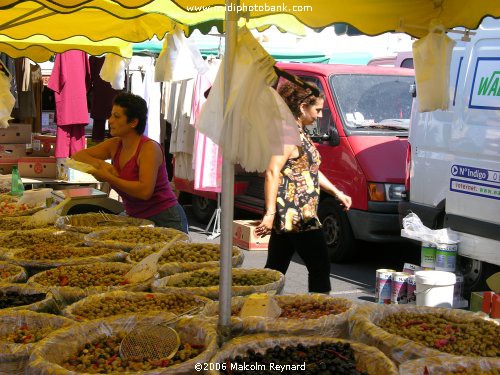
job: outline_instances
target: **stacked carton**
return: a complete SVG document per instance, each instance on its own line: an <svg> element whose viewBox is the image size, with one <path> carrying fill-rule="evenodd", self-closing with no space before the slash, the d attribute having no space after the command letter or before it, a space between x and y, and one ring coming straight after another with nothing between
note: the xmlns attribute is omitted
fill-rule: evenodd
<svg viewBox="0 0 500 375"><path fill-rule="evenodd" d="M27 155L27 148L31 142L31 124L16 124L12 123L8 128L0 128L0 174L10 174L13 167L18 165L19 159Z"/></svg>

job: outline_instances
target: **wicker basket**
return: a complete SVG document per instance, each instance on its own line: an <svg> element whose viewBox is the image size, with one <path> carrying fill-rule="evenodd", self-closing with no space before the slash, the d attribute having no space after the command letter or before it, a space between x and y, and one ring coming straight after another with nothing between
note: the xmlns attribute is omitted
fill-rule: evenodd
<svg viewBox="0 0 500 375"><path fill-rule="evenodd" d="M45 294L44 298L36 302L27 305L23 305L0 309L0 311L23 310L29 310L39 312L57 312L57 305L54 299L53 294L45 289L41 289L33 286L22 284L4 284L0 286L0 299L7 294L13 293L15 294L24 295Z"/></svg>
<svg viewBox="0 0 500 375"><path fill-rule="evenodd" d="M92 295L85 298L65 308L62 314L71 319L79 321L85 321L113 316L123 315L110 307L114 304L118 304L121 306L128 306L133 303L145 300L156 300L160 305L163 301L167 302L162 306L155 305L151 305L147 309L136 309L135 314L150 312L167 312L175 314L180 314L187 309L178 309L168 304L168 297L177 297L187 302L188 308L202 306L211 301L207 298L199 296L189 295L153 293L118 291L110 292ZM84 313L92 310L97 306L101 306L103 312L97 317L90 317ZM134 313L132 312L126 314Z"/></svg>
<svg viewBox="0 0 500 375"><path fill-rule="evenodd" d="M40 289L49 289L56 290L63 299L65 303L70 304L90 295L104 292L117 290L140 291L145 291L149 289L150 280L143 283L103 286L95 286L83 288L78 287L55 285L45 285L42 280L49 272L58 273L59 280L65 277L67 272L77 272L81 275L91 274L92 271L102 271L108 274L114 274L123 275L130 270L132 266L128 264L113 262L108 263L99 263L87 265L66 266L42 272L35 275L28 279L28 285L32 285ZM67 282L72 282L68 278Z"/></svg>
<svg viewBox="0 0 500 375"><path fill-rule="evenodd" d="M53 227L53 224L49 223L42 223L38 224L29 220L23 216L18 217L1 217L0 222L0 231L5 232L3 231L24 230L28 230Z"/></svg>
<svg viewBox="0 0 500 375"><path fill-rule="evenodd" d="M7 341L2 337L13 332L25 325L30 328L43 329L49 329L56 330L62 327L71 325L75 322L63 317L54 315L29 311L5 311L0 313L0 373L5 374L24 374L26 365L30 355L36 343L16 343Z"/></svg>
<svg viewBox="0 0 500 375"><path fill-rule="evenodd" d="M170 252L182 253L184 251L194 252L198 253L204 250L211 253L220 253L220 245L208 243L194 243L180 242L173 245L162 257L159 262L159 271L161 276L167 276L179 273L192 271L203 268L215 268L220 266L220 259L211 261L201 260L195 260L191 257L186 257L186 261L169 261L168 259ZM126 260L128 263L135 264L153 252L161 250L159 246L138 246L129 253ZM244 260L244 253L238 248L233 246L232 255L232 267L236 268L241 266Z"/></svg>
<svg viewBox="0 0 500 375"><path fill-rule="evenodd" d="M193 274L201 271L205 271L211 274L219 275L219 268L210 268L196 271L177 274L154 281L151 287L154 292L171 293L186 293L200 295L212 299L219 299L219 285L204 287L179 287L174 285L179 282L191 278ZM284 287L285 279L284 275L277 271L268 269L232 269L233 277L254 274L264 275L271 277L273 281L264 285L242 286L232 286L232 295L237 296L248 295L254 293L260 293L272 291L280 293Z"/></svg>
<svg viewBox="0 0 500 375"><path fill-rule="evenodd" d="M10 231L8 235L0 237L0 247L9 248L9 249L24 248L28 246L35 245L42 243L57 243L62 245L83 243L84 240L83 235L72 232L62 231L55 228L43 228L41 229Z"/></svg>
<svg viewBox="0 0 500 375"><path fill-rule="evenodd" d="M99 230L108 229L113 229L117 227L154 227L154 223L149 220L117 215L93 213L88 213L84 214L79 214L59 217L56 221L55 226L60 229L79 232L82 233L88 233Z"/></svg>
<svg viewBox="0 0 500 375"><path fill-rule="evenodd" d="M500 374L500 358L479 358L463 357L459 356L455 357L447 356L439 356L435 357L430 357L406 362L399 367L399 371L400 375L418 375L425 374L426 370L428 374L441 374L452 373L463 374L486 375L496 375Z"/></svg>
<svg viewBox="0 0 500 375"><path fill-rule="evenodd" d="M96 320L89 322L74 325L50 335L47 339L37 345L33 352L28 365L30 374L37 375L68 375L76 373L61 366L67 359L76 354L82 346L102 337L109 337L121 333L129 332L138 325L149 324L155 325L161 323L170 318L171 314L146 314L137 316L124 315L117 317ZM178 333L182 342L204 346L204 350L196 357L179 364L173 365L169 367L159 368L149 371L125 372L129 374L180 374L194 374L195 363L207 363L217 349L217 337L214 328L199 320L186 318L177 322L173 327Z"/></svg>
<svg viewBox="0 0 500 375"><path fill-rule="evenodd" d="M27 274L26 270L22 267L17 265L6 262L0 262L0 284L11 283L21 283L25 282L27 278Z"/></svg>
<svg viewBox="0 0 500 375"><path fill-rule="evenodd" d="M334 343L338 342L345 343L349 343L354 352L358 371L364 371L371 375L394 375L398 374L396 366L378 349L360 343L336 338L326 338L319 336L309 336L305 337L299 336L272 336L268 334L257 334L236 338L230 341L220 350L213 356L208 367L216 368L219 363L229 365L225 362L226 358L233 358L238 355L243 356L248 349L253 349L257 352L264 353L266 349L275 347L276 345L283 346L294 346L300 343L306 346L317 345L324 342L329 343ZM205 373L212 375L218 375L221 371L213 370L209 370Z"/></svg>

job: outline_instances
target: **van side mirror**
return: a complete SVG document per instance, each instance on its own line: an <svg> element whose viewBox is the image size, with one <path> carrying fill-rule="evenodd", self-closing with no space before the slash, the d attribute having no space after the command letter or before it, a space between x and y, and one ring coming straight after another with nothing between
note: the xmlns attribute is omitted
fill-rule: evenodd
<svg viewBox="0 0 500 375"><path fill-rule="evenodd" d="M340 143L340 138L338 133L336 129L334 128L330 128L327 133L322 134L312 135L309 137L311 138L313 142L319 143L323 143L327 142L330 146L338 146Z"/></svg>

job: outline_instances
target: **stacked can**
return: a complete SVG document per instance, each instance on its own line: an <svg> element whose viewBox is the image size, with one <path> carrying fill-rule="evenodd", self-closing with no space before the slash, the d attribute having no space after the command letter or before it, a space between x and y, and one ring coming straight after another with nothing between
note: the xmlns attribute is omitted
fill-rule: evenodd
<svg viewBox="0 0 500 375"><path fill-rule="evenodd" d="M436 265L436 247L434 244L427 242L422 242L421 251L421 267L425 270L434 270Z"/></svg>
<svg viewBox="0 0 500 375"><path fill-rule="evenodd" d="M391 304L407 304L407 293L408 277L409 275L403 272L395 272L392 274L391 297Z"/></svg>
<svg viewBox="0 0 500 375"><path fill-rule="evenodd" d="M375 291L377 302L383 304L391 304L391 290L392 276L395 270L391 269L377 269L376 272L376 278Z"/></svg>
<svg viewBox="0 0 500 375"><path fill-rule="evenodd" d="M415 292L416 288L416 280L415 275L408 275L407 286L407 303L410 304L416 304L416 296Z"/></svg>
<svg viewBox="0 0 500 375"><path fill-rule="evenodd" d="M436 251L435 270L450 272L454 273L456 268L456 261L458 248L458 244L438 244Z"/></svg>

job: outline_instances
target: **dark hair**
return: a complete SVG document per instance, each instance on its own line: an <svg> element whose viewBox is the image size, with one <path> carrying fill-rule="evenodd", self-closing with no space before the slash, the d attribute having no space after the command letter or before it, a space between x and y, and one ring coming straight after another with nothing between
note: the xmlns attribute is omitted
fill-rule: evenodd
<svg viewBox="0 0 500 375"><path fill-rule="evenodd" d="M309 88L304 88L286 80L278 86L278 92L284 100L289 107L291 111L295 118L299 118L301 114L300 105L304 104L308 106L313 105L317 102L318 99L324 99L324 95L321 91L319 97L313 95L313 91ZM311 82L306 82L310 85L318 89L317 85Z"/></svg>
<svg viewBox="0 0 500 375"><path fill-rule="evenodd" d="M119 93L113 100L113 104L124 108L124 112L127 118L127 123L135 119L138 119L138 123L136 127L135 126L135 130L140 136L144 133L147 121L148 109L146 101L140 96L129 93Z"/></svg>

